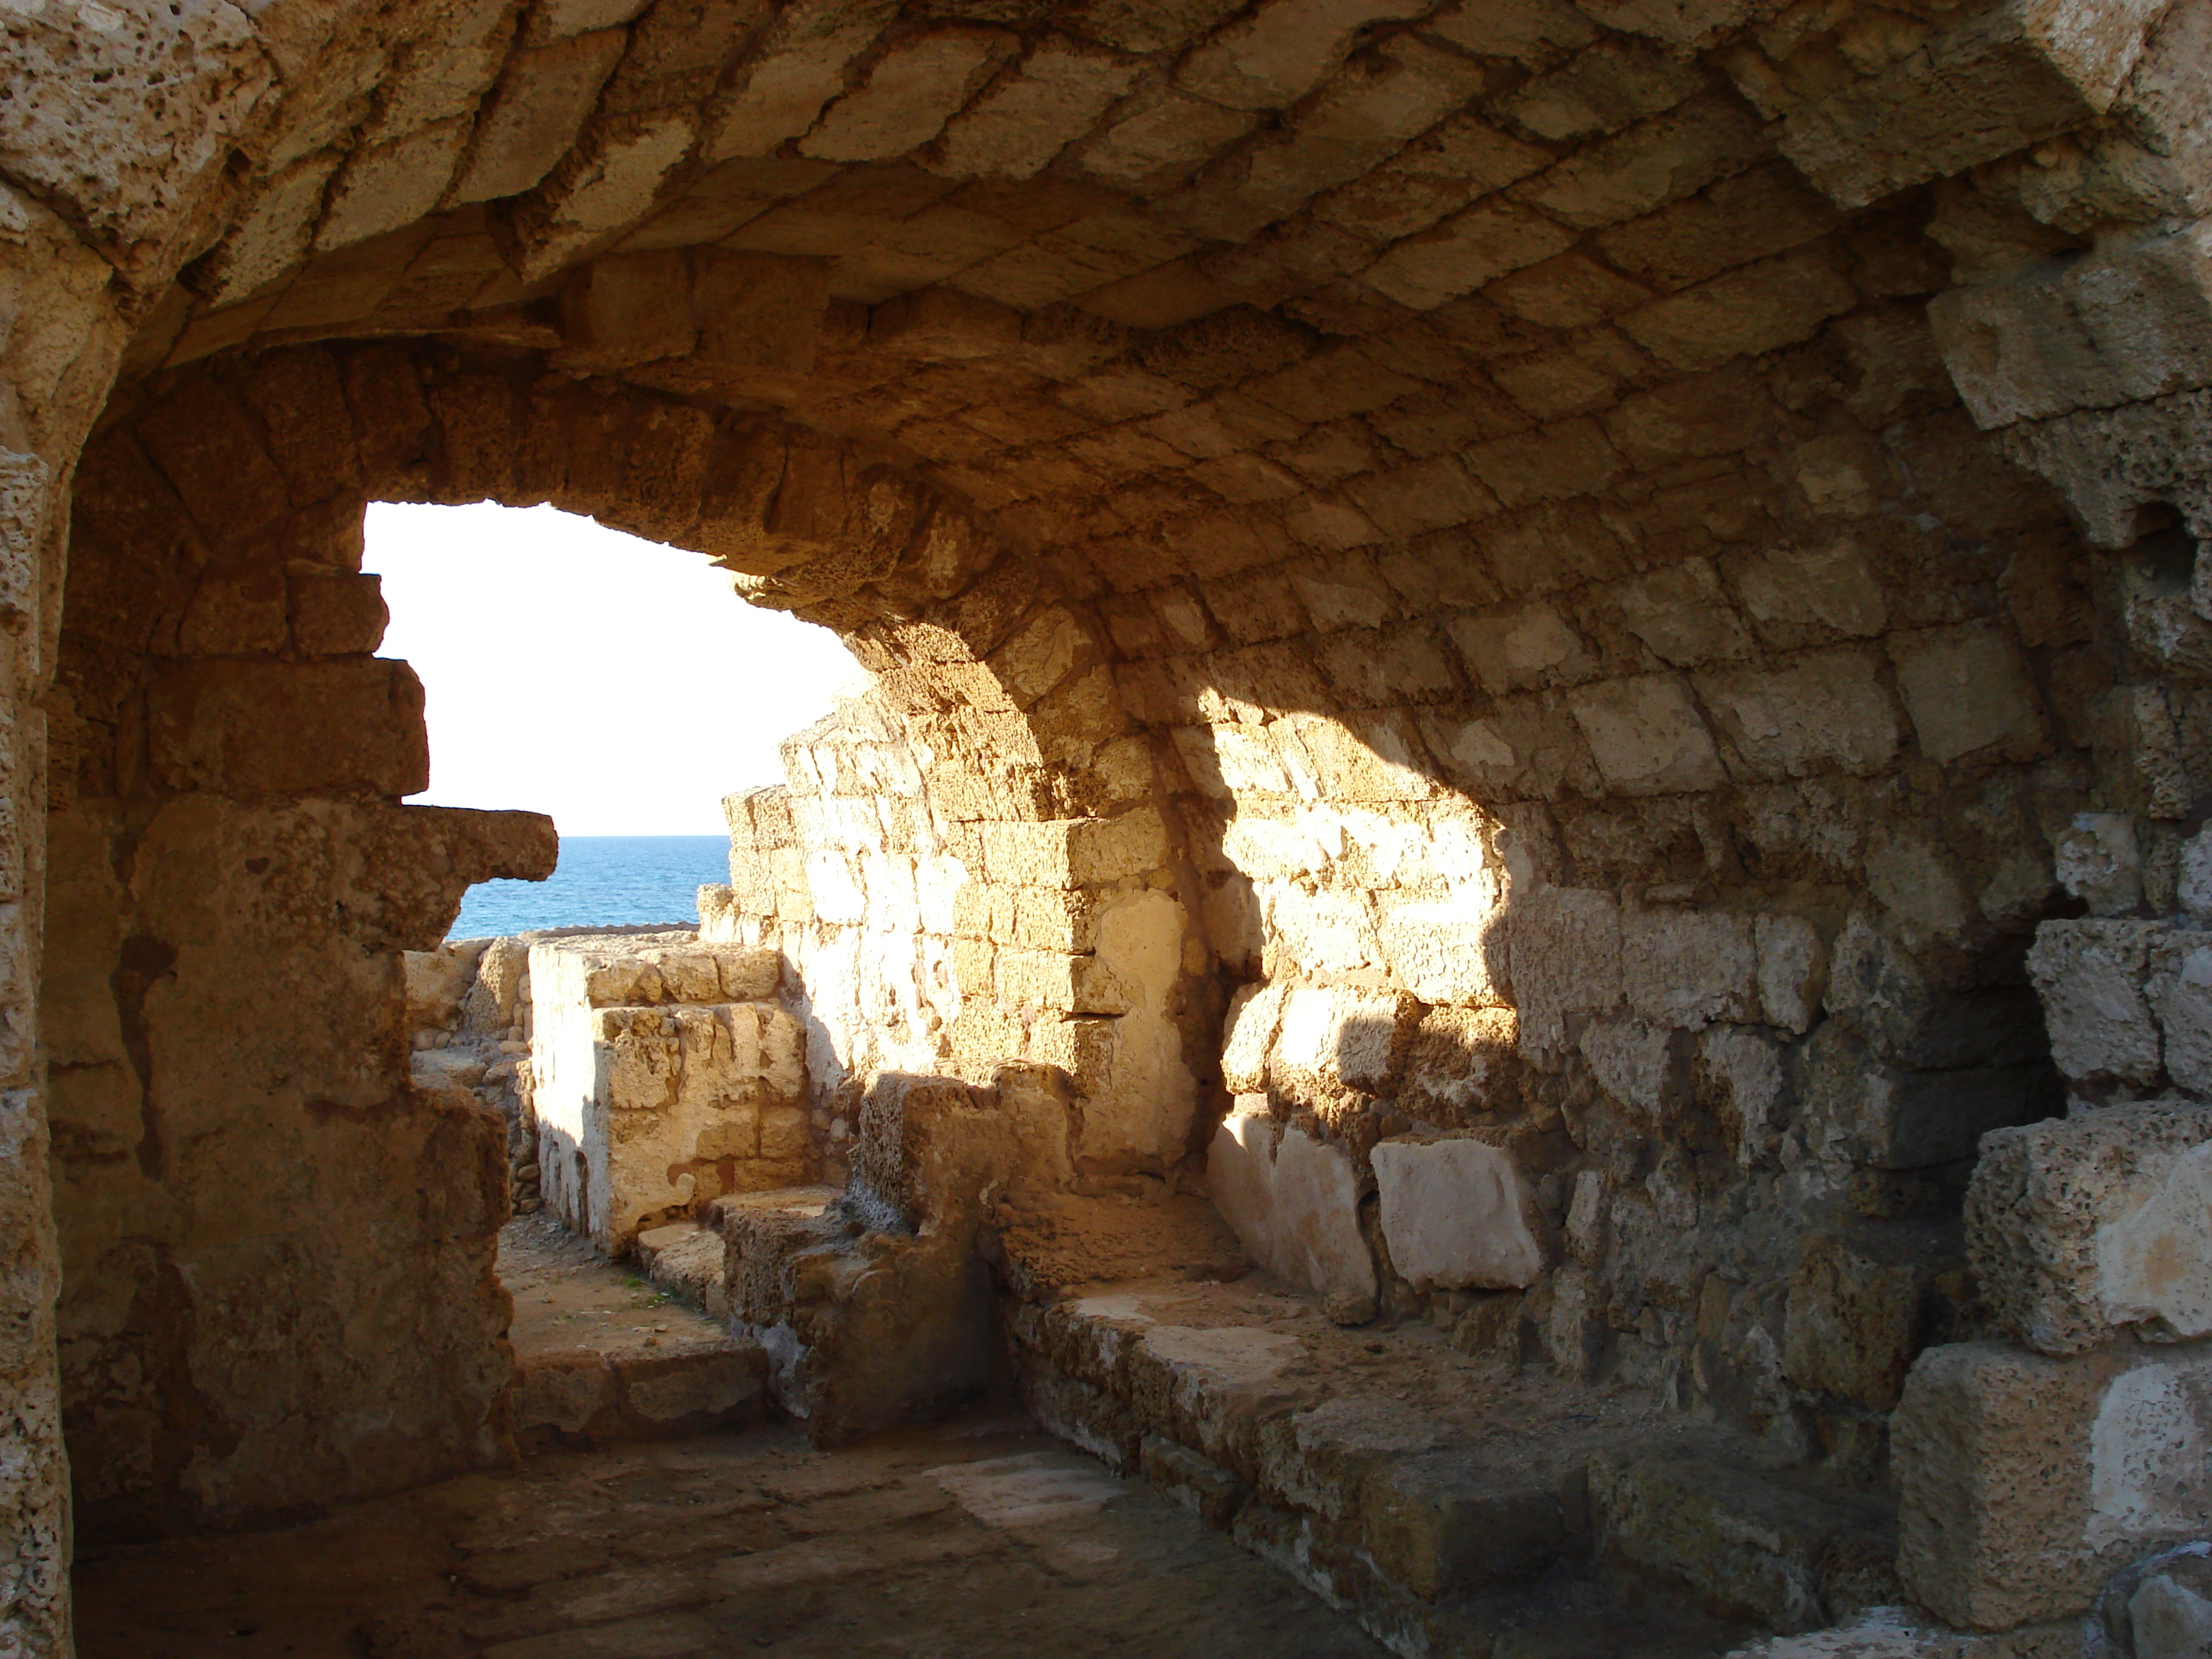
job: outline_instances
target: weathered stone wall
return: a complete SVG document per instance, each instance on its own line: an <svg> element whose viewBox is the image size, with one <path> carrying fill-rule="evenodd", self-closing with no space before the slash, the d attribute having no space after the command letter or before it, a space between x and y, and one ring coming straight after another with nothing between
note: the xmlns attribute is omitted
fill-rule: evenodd
<svg viewBox="0 0 2212 1659"><path fill-rule="evenodd" d="M611 1255L628 1252L641 1231L696 1213L721 1194L808 1184L818 1166L805 1110L806 1079L799 1025L778 1000L784 966L775 952L714 946L684 931L607 938L575 933L531 944L532 1087L540 1188L547 1207Z"/></svg>
<svg viewBox="0 0 2212 1659"><path fill-rule="evenodd" d="M1873 1477L1901 1365L1972 1307L1948 1269L1975 1135L2055 1101L2026 946L2039 922L2162 921L2210 767L2183 545L2205 529L2203 6L1760 3L49 7L0 25L0 345L21 1000L4 1009L34 1085L28 964L43 897L41 728L55 712L95 894L103 849L131 848L189 795L191 811L282 814L377 809L410 750L384 718L405 683L368 665L343 555L327 538L372 495L560 503L697 548L749 595L836 626L877 677L886 726L847 749L924 808L901 823L861 779L796 780L738 850L803 868L761 903L741 871L727 915L811 961L829 1114L850 1108L844 1077L930 1057L963 1078L990 1052L1068 1062L1089 1179L1132 1178L1168 1157L1189 1077L1201 1130L1229 1092L1358 1193L1378 1145L1471 1136L1510 1156L1544 1265L1528 1288L1474 1294L1392 1273L1387 1216L1362 1219L1384 1301L1613 1374ZM10 1191L21 1411L8 1618L32 1650L64 1640L34 1096ZM2055 933L2036 959L2062 1026L2074 963L2127 981L2158 1035L2089 1079L2085 1101L2190 1087L2164 981L2167 945ZM240 940L304 951L334 928L392 1001L362 906L315 882L237 923ZM125 944L171 899L112 868L128 923L55 950L83 988L75 1006L130 992ZM949 929L899 867L957 861ZM1141 998L1115 1008L1109 935L1121 926ZM1170 935L1197 927L1172 989L1154 996ZM263 710L328 734L288 748Z"/></svg>
<svg viewBox="0 0 2212 1659"><path fill-rule="evenodd" d="M882 1073L955 1076L985 1084L1010 1060L1054 1065L1073 1079L1083 1103L1077 1167L1098 1180L1164 1174L1191 1151L1201 1121L1219 999L1204 939L1180 895L1191 883L1178 841L1156 808L1139 807L1109 819L1026 819L975 787L976 771L921 712L901 713L881 690L854 701L783 746L788 785L731 796L732 884L701 890L703 933L780 950L790 965L809 1033L815 1126L837 1179L854 1152L861 1097ZM1123 765L1143 777L1150 757L1136 744Z"/></svg>
<svg viewBox="0 0 2212 1659"><path fill-rule="evenodd" d="M167 473L129 440L103 446L84 476L104 480L76 521L76 563L53 696L46 1018L63 1256L60 1342L82 1530L113 1535L256 1515L329 1495L390 1490L495 1456L503 1436L507 1302L492 1272L493 1236L507 1212L501 1127L466 1093L411 1079L401 951L435 945L471 880L550 870L551 826L536 817L398 806L428 776L419 690L404 665L372 657L385 617L374 579L357 574L358 525L293 510L281 486L258 497L175 428Z"/></svg>

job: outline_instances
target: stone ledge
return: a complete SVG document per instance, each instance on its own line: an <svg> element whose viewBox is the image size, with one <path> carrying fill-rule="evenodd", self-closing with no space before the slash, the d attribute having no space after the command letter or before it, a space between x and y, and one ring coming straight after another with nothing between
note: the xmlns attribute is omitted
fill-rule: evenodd
<svg viewBox="0 0 2212 1659"><path fill-rule="evenodd" d="M1887 1533L1880 1504L1783 1482L1721 1431L1670 1413L1626 1389L1589 1389L1468 1359L1423 1329L1344 1330L1329 1322L1317 1303L1257 1273L1229 1285L1159 1279L1105 1285L1048 1304L1010 1304L1006 1316L1026 1403L1047 1428L1122 1472L1142 1472L1189 1508L1336 1605L1352 1609L1376 1638L1402 1655L1475 1652L1499 1629L1543 1626L1547 1640L1583 1628L1598 1652L1630 1589L1648 1626L1624 1652L1713 1654L1748 1638L1747 1620L1801 1629L1863 1606L1885 1577ZM1623 1493L1672 1483L1670 1553L1662 1550ZM1796 1586L1796 1597L1740 1594L1745 1571L1759 1583ZM1640 1605L1656 1594L1675 1614L1655 1618Z"/></svg>

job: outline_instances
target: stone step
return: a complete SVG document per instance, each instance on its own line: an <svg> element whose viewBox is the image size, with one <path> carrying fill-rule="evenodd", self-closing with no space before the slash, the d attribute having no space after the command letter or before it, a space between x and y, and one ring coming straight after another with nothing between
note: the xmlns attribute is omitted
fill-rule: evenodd
<svg viewBox="0 0 2212 1659"><path fill-rule="evenodd" d="M1172 1277L1081 1288L1053 1302L1004 1304L1020 1388L1042 1425L1124 1472L1144 1474L1180 1502L1360 1620L1386 1645L1404 1655L1717 1655L1765 1633L1864 1605L1894 1549L1878 1507L1821 1494L1764 1470L1734 1438L1623 1388L1583 1386L1464 1353L1429 1327L1341 1328L1324 1314L1320 1300L1256 1273L1226 1284Z"/></svg>
<svg viewBox="0 0 2212 1659"><path fill-rule="evenodd" d="M636 1260L648 1279L671 1295L726 1327L732 1315L726 1271L726 1242L717 1231L694 1219L642 1231L635 1240Z"/></svg>
<svg viewBox="0 0 2212 1659"><path fill-rule="evenodd" d="M518 1218L501 1231L499 1270L516 1307L509 1334L518 1370L511 1422L518 1449L526 1455L558 1447L681 1437L757 1422L767 1414L766 1358L758 1343L732 1336L725 1321L710 1318L645 1279L599 1255L590 1243L541 1214Z"/></svg>
<svg viewBox="0 0 2212 1659"><path fill-rule="evenodd" d="M1678 1589L1704 1611L1786 1635L1822 1628L1900 1600L1894 1571L1897 1547L1894 1505L1869 1497L1814 1488L1802 1480L1714 1457L1638 1456L1605 1453L1590 1461L1589 1483L1601 1570L1638 1584Z"/></svg>

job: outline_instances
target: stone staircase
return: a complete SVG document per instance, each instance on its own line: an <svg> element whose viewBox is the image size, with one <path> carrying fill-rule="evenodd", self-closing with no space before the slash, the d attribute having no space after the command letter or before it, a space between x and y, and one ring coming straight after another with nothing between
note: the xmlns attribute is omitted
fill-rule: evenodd
<svg viewBox="0 0 2212 1659"><path fill-rule="evenodd" d="M1198 1516L1354 1616L1393 1652L1471 1659L1687 1658L1733 1652L1761 1636L1830 1627L1893 1601L1894 1517L1880 1498L1825 1488L1717 1426L1692 1420L1627 1389L1584 1386L1459 1346L1425 1322L1340 1326L1316 1297L1253 1270L1205 1197L1169 1190L1076 1194L1034 1179L1036 1144L1066 1104L1041 1068L1017 1068L985 1090L941 1079L906 1079L864 1112L861 1155L850 1185L725 1196L696 1220L641 1235L639 1258L655 1281L702 1306L722 1307L764 1352L766 1393L824 1444L850 1440L1009 1384L1042 1426L1123 1474L1144 1476Z"/></svg>

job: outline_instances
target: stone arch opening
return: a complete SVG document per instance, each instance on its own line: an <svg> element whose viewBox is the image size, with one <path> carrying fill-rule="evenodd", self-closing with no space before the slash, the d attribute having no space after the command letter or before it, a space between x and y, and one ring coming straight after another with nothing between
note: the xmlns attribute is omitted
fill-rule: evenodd
<svg viewBox="0 0 2212 1659"><path fill-rule="evenodd" d="M298 1134L297 1165L226 1274L282 1305L378 1302L423 1316L455 1274L473 1272L484 1301L493 1197L479 1158L445 1155L457 1212L388 1258L341 1264L276 1219L322 1211L322 1182L377 1205L345 1155L307 1146L327 1122L410 1115L395 951L434 946L468 881L550 869L550 825L528 815L401 806L426 781L419 693L404 665L373 658L383 611L358 565L362 505L369 498L544 500L716 556L753 582L789 592L794 567L817 585L791 605L832 623L879 672L874 744L845 746L819 775L806 944L786 946L822 997L807 1006L832 1062L817 1084L854 1120L869 1076L1034 1058L1066 1069L1083 1094L1087 1166L1164 1170L1182 1158L1197 1100L1183 1053L1183 919L1146 745L1107 696L1089 624L963 510L841 447L611 382L533 391L540 366L374 346L301 349L204 366L114 411L87 463L52 720L59 771L52 881L74 902L57 913L47 982L78 1018L58 1024L65 1214L97 1218L65 1234L77 1294L65 1295L88 1525L99 1527L111 1491L123 1526L267 1510L266 1492L306 1478L404 1484L481 1455L500 1403L495 1310L456 1318L441 1373L409 1384L367 1370L349 1385L393 1393L436 1427L407 1462L370 1458L332 1407L349 1384L307 1361L289 1398L268 1352L255 1385L216 1407L184 1377L255 1339L214 1309L150 1328L137 1313L173 1256L221 1255L247 1160ZM970 868L1037 896L1002 965L1005 1013L961 1026L953 913ZM860 1000L897 979L858 948L872 928L860 866L868 858L905 867L907 979L945 1006L927 1024ZM300 950L344 958L349 1018L286 1012L284 986L318 975ZM205 960L181 969L155 891L237 910L225 928L197 916ZM908 800L903 834L852 836L839 822L887 784ZM265 1030L275 1047L193 1067L184 1052L232 1025ZM340 1443L276 1442L311 1393ZM289 904L223 897L296 864ZM292 848L304 836L370 858L337 874ZM708 939L747 933L739 893L725 888ZM422 1194L410 1188L369 1235L404 1234ZM226 1440L237 1477L179 1472ZM1115 911L1143 915L1136 937L1114 920L1079 950L1078 928ZM831 902L830 865L854 882L851 915ZM198 1172L175 1170L167 1144L204 1147ZM1139 956L1151 979L1116 984ZM427 1111L463 1142L468 1126Z"/></svg>
<svg viewBox="0 0 2212 1659"><path fill-rule="evenodd" d="M383 825L440 872L401 912L346 898L343 925L405 933L468 871L526 857L526 827L389 815L409 764L404 678L301 643L302 617L343 617L343 526L283 470L455 498L556 499L730 562L756 594L836 625L879 674L886 733L854 781L908 776L966 812L984 889L1166 896L1187 929L1145 1073L1242 1097L1256 1213L1285 1213L1285 1166L1306 1168L1395 1313L1432 1316L1475 1346L1646 1385L1851 1485L1883 1484L1888 1416L1921 1345L1974 1331L1955 1273L1960 1189L1980 1141L2052 1109L2045 1014L2069 1085L2183 1086L2157 918L2063 915L2071 836L2105 845L2105 817L2186 828L2206 776L2192 671L2105 579L2080 552L2134 540L2148 499L2203 516L2203 410L2194 9L2125 8L2087 25L2021 3L1902 15L1587 5L1177 8L1164 21L1090 4L967 18L950 34L884 9L791 6L753 20L665 2L586 29L576 8L269 24L250 52L202 29L204 64L110 128L122 161L88 171L74 139L21 163L36 193L0 230L53 256L25 280L58 322L9 347L23 414L0 409L52 592L20 579L14 611L63 631L54 770L196 797L204 818L290 792L313 824ZM1083 976L1090 905L992 900L953 928L993 1054L1082 1069L1132 1027ZM1386 1142L1516 1172L1534 1283L1416 1282L1356 1202ZM1948 1554L1936 1450L1921 1439L1906 1492L1908 1585L1957 1623L2041 1618L2112 1563L2075 1554L2027 1588ZM1182 1150L1146 1085L1094 1120L1100 1178L1156 1176ZM78 977L90 1005L169 997L178 972L135 924ZM818 841L752 819L753 865L857 868L823 785ZM58 490L118 367L122 386L78 470L74 595L61 600ZM758 942L793 927L769 881L732 883L725 926ZM325 726L290 752L251 727L286 699ZM137 842L80 865L116 887L155 879ZM2048 1359L2070 1352L2015 1308L1991 1328ZM1127 1400L1112 1378L1070 1376L1063 1400ZM1942 1387L1994 1388L1954 1342ZM280 583L246 553L296 537ZM27 58L61 51L38 22L9 36ZM125 1021L94 1036L136 1076ZM203 27L145 17L141 43Z"/></svg>

